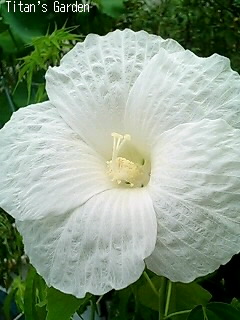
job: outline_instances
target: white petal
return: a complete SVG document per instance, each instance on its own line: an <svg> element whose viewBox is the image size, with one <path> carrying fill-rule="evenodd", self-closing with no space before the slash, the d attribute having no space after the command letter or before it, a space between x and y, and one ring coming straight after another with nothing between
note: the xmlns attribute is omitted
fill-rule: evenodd
<svg viewBox="0 0 240 320"><path fill-rule="evenodd" d="M232 256L240 251L240 146L240 130L231 128L224 120L203 120L199 122L181 125L163 134L160 138L158 146L154 152L152 163L152 175L149 187L149 191L152 198L158 221L158 235L156 247L153 253L146 261L149 268L158 274L164 275L173 281L190 282L197 277L205 275L217 269L220 265L229 261Z"/></svg>
<svg viewBox="0 0 240 320"><path fill-rule="evenodd" d="M161 49L160 53L154 57L138 78L131 90L125 116L126 131L136 140L145 141L145 145L154 144L161 133L183 123L199 121L204 118L213 119L221 118L225 120L233 126L240 127L240 78L238 74L231 70L229 59L223 57L215 54L208 58L199 58L188 50L170 54L167 50Z"/></svg>
<svg viewBox="0 0 240 320"><path fill-rule="evenodd" d="M143 69L154 55L158 52L161 46L172 52L176 51L183 50L181 46L172 40L164 40L160 37L152 35L142 31L136 33L130 30L121 31L117 30L104 36L93 35L93 34L88 35L83 43L79 43L67 54L63 58L59 67L50 68L46 75L47 82L46 87L50 101L55 105L63 118L75 132L79 133L83 139L105 154L111 153L112 142L110 134L114 132L124 133L123 116L126 103L130 89Z"/></svg>
<svg viewBox="0 0 240 320"><path fill-rule="evenodd" d="M80 139L80 137L69 128L59 115L57 111L48 101L44 103L34 105L21 109L12 115L11 119L0 132L0 161L1 165L0 176L0 206L17 219L39 219L51 215L55 216L69 212L80 206L95 194L111 188L111 185L106 173L106 162L101 158L89 147Z"/></svg>
<svg viewBox="0 0 240 320"><path fill-rule="evenodd" d="M106 293L113 288L118 289L124 288L138 279L143 271L145 266L143 260L150 255L154 248L156 240L156 217L151 200L146 190L142 189L114 189L95 196L80 208L76 209L72 214L52 218L48 217L42 220L17 222L17 226L23 236L26 252L29 256L32 263L48 284L64 292L73 294L78 297L82 297L88 292L99 295Z"/></svg>

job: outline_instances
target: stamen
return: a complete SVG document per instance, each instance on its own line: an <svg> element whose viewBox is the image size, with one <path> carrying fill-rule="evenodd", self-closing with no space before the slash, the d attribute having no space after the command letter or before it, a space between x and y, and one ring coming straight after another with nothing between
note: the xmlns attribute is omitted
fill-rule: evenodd
<svg viewBox="0 0 240 320"><path fill-rule="evenodd" d="M130 141L131 140L131 136L129 134L125 134L124 136L120 134L114 132L110 135L113 137L113 145L112 160L117 158L117 155L120 149L124 144L126 141Z"/></svg>
<svg viewBox="0 0 240 320"><path fill-rule="evenodd" d="M114 181L119 185L124 185L130 187L143 187L145 183L147 183L149 179L149 174L147 169L146 171L146 161L139 156L139 163L136 163L118 155L123 152L122 151L126 150L129 145L127 145L125 150L125 144L131 140L131 136L128 134L122 135L114 132L110 135L113 137L113 142L112 159L107 162L108 173L112 181Z"/></svg>

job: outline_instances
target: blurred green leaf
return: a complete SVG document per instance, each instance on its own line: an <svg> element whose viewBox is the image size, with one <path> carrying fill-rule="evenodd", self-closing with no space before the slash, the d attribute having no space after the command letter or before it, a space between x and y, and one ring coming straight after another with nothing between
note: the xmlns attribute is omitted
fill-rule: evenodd
<svg viewBox="0 0 240 320"><path fill-rule="evenodd" d="M5 94L2 92L0 95L0 129L10 118L12 113L8 106L8 102Z"/></svg>
<svg viewBox="0 0 240 320"><path fill-rule="evenodd" d="M45 89L45 83L42 83L38 85L38 87L35 97L35 102L37 103L42 102L46 100L47 100L47 95Z"/></svg>
<svg viewBox="0 0 240 320"><path fill-rule="evenodd" d="M169 308L169 313L173 313L178 311L189 310L193 309L194 308L198 305L202 305L204 306L208 303L211 298L212 297L210 293L195 282L193 282L188 284L180 283L173 283L172 289L171 300ZM179 315L174 318L174 320L181 320L186 318L186 315Z"/></svg>
<svg viewBox="0 0 240 320"><path fill-rule="evenodd" d="M47 292L47 288L45 283L41 276L37 274L36 270L31 266L30 267L27 275L26 282L24 298L24 310L25 320L45 320L47 315L46 306Z"/></svg>
<svg viewBox="0 0 240 320"><path fill-rule="evenodd" d="M20 59L23 61L20 67L17 87L21 81L25 78L27 85L27 90L28 94L27 105L30 101L32 89L32 84L34 76L41 71L46 71L50 65L54 65L58 64L64 51L68 51L72 46L72 42L75 41L80 40L80 36L71 33L76 27L69 28L63 28L58 30L56 29L53 33L43 36L35 38L31 41L32 46L33 44L34 50L30 54ZM44 94L45 90L44 83L40 83L38 89L35 101L36 102L44 100Z"/></svg>
<svg viewBox="0 0 240 320"><path fill-rule="evenodd" d="M90 299L91 301L92 296L91 294L87 294L83 299L80 300L82 300L80 305L77 310L78 315L82 315L86 310L89 304L90 304Z"/></svg>
<svg viewBox="0 0 240 320"><path fill-rule="evenodd" d="M124 1L122 0L113 0L115 1L109 0L101 0L100 5L101 3L101 6L102 12L114 18L116 18L124 12Z"/></svg>
<svg viewBox="0 0 240 320"><path fill-rule="evenodd" d="M19 8L16 4L16 9L14 13L13 2L10 5L10 9L9 11L6 4L1 4L1 13L3 18L3 22L9 26L13 35L16 40L20 39L23 43L28 43L35 37L43 35L45 31L48 26L47 17L46 13L41 12L40 8L37 4L37 0L35 3L36 9L36 13L32 8L31 12L20 12ZM29 0L24 0L24 6L32 4L33 6L35 1Z"/></svg>
<svg viewBox="0 0 240 320"><path fill-rule="evenodd" d="M235 298L234 297L231 303L232 306L236 309L240 311L240 300L239 300Z"/></svg>
<svg viewBox="0 0 240 320"><path fill-rule="evenodd" d="M18 276L14 278L11 288L15 291L15 301L18 307L19 311L24 312L24 302L25 286L25 282L20 278L22 277Z"/></svg>
<svg viewBox="0 0 240 320"><path fill-rule="evenodd" d="M230 305L229 304L214 302L213 303L209 303L206 307L198 306L194 309L193 309L189 315L188 314L187 320L239 320L240 318L240 311L239 311Z"/></svg>
<svg viewBox="0 0 240 320"><path fill-rule="evenodd" d="M147 281L144 281L140 287L139 287L137 292L137 296L140 302L141 303L151 309L158 311L159 305L159 299L157 295L154 292ZM159 291L161 280L161 278L157 276L153 276L151 279L151 280L157 291Z"/></svg>
<svg viewBox="0 0 240 320"><path fill-rule="evenodd" d="M12 290L11 290L7 296L4 301L3 307L3 311L5 319L7 320L11 320L11 311L10 313L11 308L11 304L14 299L14 297L16 289Z"/></svg>
<svg viewBox="0 0 240 320"><path fill-rule="evenodd" d="M69 320L71 316L75 313L80 306L86 303L86 300L89 301L89 295L86 295L84 299L79 299L72 295L68 294L66 294L52 287L47 289L47 308L48 312L46 320Z"/></svg>
<svg viewBox="0 0 240 320"><path fill-rule="evenodd" d="M171 298L169 308L169 314L174 313L179 311L190 310L200 304L205 306L211 298L211 294L206 290L202 288L199 284L193 282L188 284L180 283L172 283ZM144 305L158 312L159 304L159 298L146 281L138 290L138 297L140 302ZM150 279L157 290L159 290L161 281L161 277L155 276ZM174 318L176 320L185 319L187 315L179 315Z"/></svg>
<svg viewBox="0 0 240 320"><path fill-rule="evenodd" d="M116 320L127 319L131 316L130 312L129 311L129 305L131 301L132 303L131 294L132 296L132 291L130 287L123 289L115 292L112 300L110 312L110 319Z"/></svg>
<svg viewBox="0 0 240 320"><path fill-rule="evenodd" d="M11 35L8 30L6 30L0 33L0 46L2 49L4 54L13 54L17 52L18 50L18 45L16 45L16 41L15 43Z"/></svg>
<svg viewBox="0 0 240 320"><path fill-rule="evenodd" d="M26 82L22 81L17 87L15 91L14 89L13 98L13 100L15 104L17 107L18 108L26 106L28 103L28 95L27 86ZM30 100L30 103L35 103L33 95Z"/></svg>
<svg viewBox="0 0 240 320"><path fill-rule="evenodd" d="M13 275L18 273L19 268L22 263L23 247L21 237L17 231L13 222L13 219L8 215L0 208L0 262L1 260L0 267L0 286L1 286L8 290L10 287L10 292L15 291L15 288L13 288ZM0 101L0 109L1 107L1 98ZM18 277L14 277L15 280Z"/></svg>
<svg viewBox="0 0 240 320"><path fill-rule="evenodd" d="M4 31L8 30L8 26L5 24L0 20L0 33L4 32Z"/></svg>
<svg viewBox="0 0 240 320"><path fill-rule="evenodd" d="M26 281L25 293L24 300L24 309L25 319L28 320L39 320L36 309L36 290L35 281L37 274L34 268L31 267L28 272L27 278Z"/></svg>

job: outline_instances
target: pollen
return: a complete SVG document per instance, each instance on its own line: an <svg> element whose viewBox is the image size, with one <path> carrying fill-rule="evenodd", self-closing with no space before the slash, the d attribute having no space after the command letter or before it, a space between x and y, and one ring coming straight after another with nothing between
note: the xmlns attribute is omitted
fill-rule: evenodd
<svg viewBox="0 0 240 320"><path fill-rule="evenodd" d="M128 159L123 156L126 153L130 153L132 146L130 143L132 137L128 134L123 135L116 133L112 133L113 140L113 144L112 159L109 161L107 161L107 172L113 182L116 182L117 185L131 187L143 187L148 183L150 174L148 172L146 162L138 153L135 157L135 161ZM137 158L140 161L136 161Z"/></svg>

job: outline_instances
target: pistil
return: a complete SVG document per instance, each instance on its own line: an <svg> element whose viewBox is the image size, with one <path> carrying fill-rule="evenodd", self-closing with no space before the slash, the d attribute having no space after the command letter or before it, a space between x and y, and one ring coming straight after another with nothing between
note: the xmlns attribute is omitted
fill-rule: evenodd
<svg viewBox="0 0 240 320"><path fill-rule="evenodd" d="M125 150L126 151L130 144L129 143L131 140L131 136L128 134L122 135L115 132L111 134L113 138L113 144L112 159L109 161L107 161L107 171L112 181L114 181L119 185L130 187L142 187L148 182L149 178L149 174L146 170L146 163L145 159L141 159L140 164L125 158L119 155Z"/></svg>

